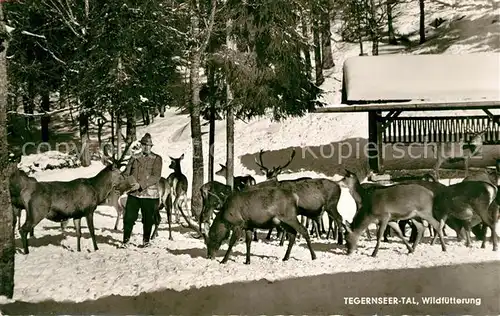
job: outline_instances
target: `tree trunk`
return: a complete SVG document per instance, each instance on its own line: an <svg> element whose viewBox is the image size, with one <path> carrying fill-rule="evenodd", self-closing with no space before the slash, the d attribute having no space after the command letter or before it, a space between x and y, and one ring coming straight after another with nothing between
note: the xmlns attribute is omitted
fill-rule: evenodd
<svg viewBox="0 0 500 316"><path fill-rule="evenodd" d="M377 21L377 13L375 4L374 0L370 0L370 17L369 21L370 25L370 30L372 42L372 56L377 56L378 54L379 42L380 37L378 24Z"/></svg>
<svg viewBox="0 0 500 316"><path fill-rule="evenodd" d="M322 65L323 69L330 69L335 66L332 55L331 34L330 11L329 4L329 0L326 0L322 9L321 18L321 24L322 56Z"/></svg>
<svg viewBox="0 0 500 316"><path fill-rule="evenodd" d="M208 173L208 182L214 181L214 161L215 139L215 112L216 110L215 105L216 99L214 95L215 89L215 70L213 66L209 64L208 69L208 81L209 93L208 100L210 104L209 130L209 150Z"/></svg>
<svg viewBox="0 0 500 316"><path fill-rule="evenodd" d="M161 104L162 105L158 105L158 109L160 114L160 117L164 117L165 115L165 105Z"/></svg>
<svg viewBox="0 0 500 316"><path fill-rule="evenodd" d="M113 148L113 154L116 159L120 159L118 158L121 157L121 145L122 141L121 124L121 118L119 113L117 113L115 114L116 124L116 148Z"/></svg>
<svg viewBox="0 0 500 316"><path fill-rule="evenodd" d="M35 95L34 91L33 82L31 79L28 79L27 88L23 96L23 104L24 112L28 114L33 114L34 112L35 105L34 104ZM25 118L26 130L31 130L31 125L33 121L33 117L27 117Z"/></svg>
<svg viewBox="0 0 500 316"><path fill-rule="evenodd" d="M88 112L90 109L90 105L88 101L84 101L81 107L79 117L79 127L81 143L81 149L80 160L82 167L86 167L90 166L91 162L90 147L89 149L90 144L89 129L89 119Z"/></svg>
<svg viewBox="0 0 500 316"><path fill-rule="evenodd" d="M393 15L392 11L394 3L394 0L387 0L387 9L388 29L388 38L389 44L393 45L397 45L398 43L395 36L395 33L393 25Z"/></svg>
<svg viewBox="0 0 500 316"><path fill-rule="evenodd" d="M420 44L421 44L425 43L426 39L425 28L425 9L424 0L419 0L420 14L420 25L419 29L420 39Z"/></svg>
<svg viewBox="0 0 500 316"><path fill-rule="evenodd" d="M114 146L115 146L115 119L114 110L111 110L110 112L111 130L111 145Z"/></svg>
<svg viewBox="0 0 500 316"><path fill-rule="evenodd" d="M232 95L229 82L226 77L226 140L226 149L227 153L226 160L226 184L230 186L233 190L234 186L234 110L232 104ZM230 38L230 32L232 25L232 21L228 20L226 24L226 44L229 49L235 49L234 44Z"/></svg>
<svg viewBox="0 0 500 316"><path fill-rule="evenodd" d="M50 116L46 115L41 117L41 136L42 142L48 142L49 140L49 130ZM42 111L46 111L46 112L50 111L50 99L49 94L48 92L44 92L42 96L41 105L41 107Z"/></svg>
<svg viewBox="0 0 500 316"><path fill-rule="evenodd" d="M324 79L322 67L321 50L320 32L318 23L317 19L314 15L312 19L313 21L313 34L314 48L315 64L315 68L316 78L315 76L316 85L319 86L323 83L325 79Z"/></svg>
<svg viewBox="0 0 500 316"><path fill-rule="evenodd" d="M364 54L363 41L363 33L364 35L362 24L362 20L361 13L362 11L358 2L356 1L352 4L354 7L356 19L358 40L360 48L360 54L358 55L362 56L366 54Z"/></svg>
<svg viewBox="0 0 500 316"><path fill-rule="evenodd" d="M372 43L372 54L373 56L377 56L379 51L379 41L377 37L374 37Z"/></svg>
<svg viewBox="0 0 500 316"><path fill-rule="evenodd" d="M135 110L132 108L127 108L126 111L126 143L128 144L136 140L137 139L136 132L136 123Z"/></svg>
<svg viewBox="0 0 500 316"><path fill-rule="evenodd" d="M191 88L191 97L189 109L190 113L192 145L193 145L192 151L193 155L192 160L192 168L193 172L192 177L192 184L191 213L197 220L201 214L202 202L200 188L203 184L204 180L204 172L203 153L202 138L200 118L200 109L201 105L199 93L200 91L200 84L199 71L201 60L201 55L203 52L199 49L192 49L191 62L189 75ZM194 13L197 11L197 5L196 0L192 0L191 3L193 13L191 19L192 35L195 39L198 35L198 19Z"/></svg>
<svg viewBox="0 0 500 316"><path fill-rule="evenodd" d="M306 65L306 69L308 76L309 79L313 78L312 77L312 63L310 51L308 44L304 49L304 53ZM302 19L302 24L301 22L302 30L302 34L304 38L309 39L308 25L307 24L306 18L303 14Z"/></svg>
<svg viewBox="0 0 500 316"><path fill-rule="evenodd" d="M6 125L7 127L7 96L8 82L6 62L7 40L2 4L0 2L0 32L5 40L1 43L0 56L0 208L3 210L0 213L0 296L5 296L11 300L14 292L14 275L15 253L14 230L12 209L9 190L9 170L10 168L8 158L9 158Z"/></svg>

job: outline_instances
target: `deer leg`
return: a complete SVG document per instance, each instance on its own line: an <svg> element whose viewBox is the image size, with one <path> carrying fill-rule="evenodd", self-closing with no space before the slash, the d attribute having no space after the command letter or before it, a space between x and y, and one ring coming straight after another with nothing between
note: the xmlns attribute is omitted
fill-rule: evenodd
<svg viewBox="0 0 500 316"><path fill-rule="evenodd" d="M252 238L252 230L246 230L246 236L245 240L246 244L246 257L245 264L250 264L250 253Z"/></svg>
<svg viewBox="0 0 500 316"><path fill-rule="evenodd" d="M319 223L318 218L314 218L316 219L311 219L312 224L311 235L315 234L313 235L317 238L321 237L320 236Z"/></svg>
<svg viewBox="0 0 500 316"><path fill-rule="evenodd" d="M272 231L273 231L273 227L271 228L270 228L266 237L266 240L270 240L271 239Z"/></svg>
<svg viewBox="0 0 500 316"><path fill-rule="evenodd" d="M478 212L478 214L481 218L481 219L484 225L489 227L491 231L491 237L493 245L493 251L497 251L497 240L496 227L498 219L499 212L499 208L498 207L494 207L494 208L491 213L493 214L487 214L490 212ZM484 236L484 240L488 239L487 238L485 233Z"/></svg>
<svg viewBox="0 0 500 316"><path fill-rule="evenodd" d="M258 241L257 231L255 229L253 232L253 241Z"/></svg>
<svg viewBox="0 0 500 316"><path fill-rule="evenodd" d="M377 254L386 228L389 220L389 216L387 216L379 220L379 226L377 232L377 242L374 250L371 256L375 258Z"/></svg>
<svg viewBox="0 0 500 316"><path fill-rule="evenodd" d="M46 200L38 205L35 213L31 200L26 211L26 219L20 230L20 233L25 254L29 254L28 232L29 234L30 232L33 238L33 234L34 228L42 219L46 217L49 211L50 207L46 204Z"/></svg>
<svg viewBox="0 0 500 316"><path fill-rule="evenodd" d="M406 237L406 224L409 222L406 220L400 220L398 223L398 225L401 231L403 236Z"/></svg>
<svg viewBox="0 0 500 316"><path fill-rule="evenodd" d="M155 202L155 206L153 212L153 221L154 229L150 239L152 240L157 237L158 237L158 229L159 225L161 222L161 218L159 206L159 200L156 200Z"/></svg>
<svg viewBox="0 0 500 316"><path fill-rule="evenodd" d="M487 239L486 237L487 227L488 229L487 225L482 225L481 232L481 236L483 237L482 239L482 243L481 248L483 248L483 250L486 246L486 241ZM492 237L493 239L493 234Z"/></svg>
<svg viewBox="0 0 500 316"><path fill-rule="evenodd" d="M465 177L468 177L469 163L469 158L467 157L466 156L464 160L465 168ZM469 231L469 236L470 234L470 229Z"/></svg>
<svg viewBox="0 0 500 316"><path fill-rule="evenodd" d="M491 225L489 225L491 232L491 238L493 245L493 251L497 251L498 247L497 246L498 238L496 230L496 227L498 220L499 211L498 204L493 211L492 214L492 221ZM486 232L483 236L484 240L486 240Z"/></svg>
<svg viewBox="0 0 500 316"><path fill-rule="evenodd" d="M391 229L390 231L391 227L389 226L387 227L386 228L384 232L383 239L384 242L389 242L388 238L386 237L391 236Z"/></svg>
<svg viewBox="0 0 500 316"><path fill-rule="evenodd" d="M287 228L286 231L287 236L288 234L289 243L284 257L282 260L282 261L286 261L288 260L290 256L291 250L295 242L296 236L296 232L289 232L294 230L293 229ZM284 224L283 226L285 226ZM306 230L307 232L307 229Z"/></svg>
<svg viewBox="0 0 500 316"><path fill-rule="evenodd" d="M285 239L287 236L286 231L282 229L280 237L280 244L278 245L282 246L284 245Z"/></svg>
<svg viewBox="0 0 500 316"><path fill-rule="evenodd" d="M169 208L172 215L175 215L175 222L176 224L180 223L180 217L174 204L173 205L172 193L168 194L166 199L165 206L168 214L168 212Z"/></svg>
<svg viewBox="0 0 500 316"><path fill-rule="evenodd" d="M417 245L418 245L422 238L424 234L425 229L424 224L415 219L412 219L411 221L415 228L416 233L413 233L413 228L412 231L412 236L415 235L412 247L413 251L415 251Z"/></svg>
<svg viewBox="0 0 500 316"><path fill-rule="evenodd" d="M169 240L173 240L172 233L172 226L171 228L172 221L172 209L171 200L170 202L168 196L164 203L164 207L167 214L168 227L169 233Z"/></svg>
<svg viewBox="0 0 500 316"><path fill-rule="evenodd" d="M434 169L435 176L437 181L441 180L440 179L439 172L440 167L442 164L444 160L443 159L441 151L441 147L439 146L438 145L437 152L437 160L436 164L435 164L433 169Z"/></svg>
<svg viewBox="0 0 500 316"><path fill-rule="evenodd" d="M296 217L289 220L287 219L282 219L281 221L285 223L287 225L296 232L297 232L302 235L303 235L306 240L307 245L310 251L312 260L316 260L316 256L311 243L310 237L308 233L306 228L302 225L300 223L297 219ZM290 235L289 237L290 237L289 249L291 252L291 246L293 246L292 240L291 238L295 239L294 235ZM287 249L287 251L289 257L289 252ZM285 256L286 260L289 258Z"/></svg>
<svg viewBox="0 0 500 316"><path fill-rule="evenodd" d="M321 227L321 231L320 235L326 234L327 233L325 228L325 224L323 218L323 212L322 212L319 218L320 225Z"/></svg>
<svg viewBox="0 0 500 316"><path fill-rule="evenodd" d="M443 228L445 225L448 215L444 215L439 222L430 215L429 216L425 216L425 219L422 215L422 218L426 220L429 224L433 226L434 230L434 235L433 239L434 241L436 237L436 233L437 233L440 239L441 244L442 248L442 251L446 251L446 247L443 236ZM431 241L431 245L433 244Z"/></svg>
<svg viewBox="0 0 500 316"><path fill-rule="evenodd" d="M366 228L365 232L367 236L367 239L370 240L372 238L371 235L369 228Z"/></svg>
<svg viewBox="0 0 500 316"><path fill-rule="evenodd" d="M227 262L228 260L233 247L238 240L239 240L241 233L241 228L237 227L233 230L229 243L227 251L223 259L220 263L223 264Z"/></svg>
<svg viewBox="0 0 500 316"><path fill-rule="evenodd" d="M388 225L389 227L393 229L393 230L396 234L403 242L407 248L409 252L410 253L414 252L412 247L404 237L401 230L396 222L390 221L389 220Z"/></svg>
<svg viewBox="0 0 500 316"><path fill-rule="evenodd" d="M73 219L76 233L77 241L77 251L80 252L81 250L81 220L80 218L76 219L77 218Z"/></svg>
<svg viewBox="0 0 500 316"><path fill-rule="evenodd" d="M472 247L471 240L470 232L471 228L470 226L470 222L469 220L465 220L463 225L464 227L466 239L466 247Z"/></svg>
<svg viewBox="0 0 500 316"><path fill-rule="evenodd" d="M413 223L415 222L413 219L408 222L410 226L411 230L409 241L410 243L414 243L417 237L420 232L417 230L419 229L418 224L416 225ZM423 222L422 225L422 234L424 233L425 229L425 227L423 227Z"/></svg>
<svg viewBox="0 0 500 316"><path fill-rule="evenodd" d="M117 216L116 221L114 226L114 230L117 231L118 229L118 225L123 212L123 210L121 206L117 205L115 205L115 209L117 213Z"/></svg>
<svg viewBox="0 0 500 316"><path fill-rule="evenodd" d="M93 220L93 216L94 210L93 210L89 212L89 213L86 217L87 224L91 238L93 243L94 251L97 251L98 249L97 243L96 240L94 224Z"/></svg>

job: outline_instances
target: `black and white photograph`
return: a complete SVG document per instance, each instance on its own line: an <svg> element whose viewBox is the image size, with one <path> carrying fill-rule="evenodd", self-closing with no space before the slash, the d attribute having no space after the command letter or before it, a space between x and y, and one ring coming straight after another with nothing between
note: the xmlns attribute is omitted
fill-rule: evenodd
<svg viewBox="0 0 500 316"><path fill-rule="evenodd" d="M0 315L459 315L500 315L500 254L498 250L500 205L500 0L0 0Z"/></svg>

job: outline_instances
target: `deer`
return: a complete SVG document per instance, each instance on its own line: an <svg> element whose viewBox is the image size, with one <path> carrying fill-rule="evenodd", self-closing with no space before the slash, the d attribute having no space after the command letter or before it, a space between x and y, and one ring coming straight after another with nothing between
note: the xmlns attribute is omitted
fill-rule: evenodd
<svg viewBox="0 0 500 316"><path fill-rule="evenodd" d="M203 204L202 211L199 218L199 224L200 230L205 231L207 226L205 225L210 223L215 210L221 210L227 198L231 195L233 191L229 185L224 184L217 181L211 181L202 185L200 188ZM254 241L258 240L256 231L254 231Z"/></svg>
<svg viewBox="0 0 500 316"><path fill-rule="evenodd" d="M259 153L258 159L255 157L255 163L266 176L266 181L258 184L260 186L276 185L278 181L277 177L282 173L284 169L292 162L294 158L296 153L295 149L292 150L289 160L283 165L279 166L280 165L270 168L266 167L263 161L263 157L264 151L262 148ZM316 231L319 235L319 220L322 216L318 214L318 218L315 218L313 224ZM266 239L270 239L273 228L271 228L268 233ZM282 235L280 245L283 245L284 241L284 235ZM283 231L278 231L278 239L281 232ZM305 177L300 179L305 179Z"/></svg>
<svg viewBox="0 0 500 316"><path fill-rule="evenodd" d="M257 184L246 189L246 191L268 187L276 187L293 192L299 196L298 215L313 219L317 222L323 213L327 211L330 221L335 221L338 227L342 227L342 218L337 209L337 205L340 198L341 190L339 184L328 179L320 179L302 178L291 180L278 181L274 178ZM343 243L343 237L340 228L337 235L339 245ZM279 245L285 243L283 237ZM295 155L292 153L292 157Z"/></svg>
<svg viewBox="0 0 500 316"><path fill-rule="evenodd" d="M395 231L397 235L403 242L410 253L414 252L423 234L424 227L420 220L425 220L434 227L437 231L441 241L442 251L446 251L446 247L440 227L439 221L434 218L433 211L435 193L422 185L411 183L404 183L392 185L385 187L378 187L374 186L369 189L363 188L356 175L348 170L345 170L346 174L343 179L339 182L341 186L346 187L354 198L356 202L360 204L359 208L355 215L351 224L345 223L347 254L349 255L357 249L357 242L360 235L371 223L378 222L377 241L371 257L376 257L385 230L388 224ZM403 236L399 227L393 220L403 220L406 219L411 219L413 224L417 227L418 233L416 239L411 246Z"/></svg>
<svg viewBox="0 0 500 316"><path fill-rule="evenodd" d="M73 218L77 236L77 251L81 252L81 227L80 222L82 217L86 218L87 224L94 247L94 251L98 251L94 228L93 218L94 212L98 205L104 203L109 194L115 189L127 191L136 189L138 185L132 177L125 177L121 172L119 168L122 162L123 156L119 160L108 161L107 165L96 176L89 178L78 178L67 182L57 181L36 183L31 190L21 190L22 199L26 206L27 215L26 220L20 231L23 246L25 255L29 253L29 248L27 235L42 219L46 218L55 222L62 222ZM22 178L20 183L29 183L30 179Z"/></svg>
<svg viewBox="0 0 500 316"><path fill-rule="evenodd" d="M316 255L312 247L309 235L306 228L297 220L299 197L297 194L290 191L275 187L261 187L263 188L239 191L235 191L227 200L223 208L216 216L209 230L208 236L205 237L207 248L207 258L214 259L216 251L220 248L222 241L226 239L231 231L232 232L227 251L221 263L222 264L227 262L233 247L245 231L246 251L246 257L245 264L250 264L250 250L253 230L257 228L268 229L274 226L279 225L289 233L289 243L283 261L287 261L290 256L291 250L294 244L297 232L303 235L309 248L312 260L316 260Z"/></svg>
<svg viewBox="0 0 500 316"><path fill-rule="evenodd" d="M465 168L465 176L468 177L469 165L469 159L482 153L483 137L489 127L487 127L480 131L475 132L468 128L466 129L466 133L471 136L469 141L464 140L465 136L461 137L458 143L447 142L443 143L437 142L435 152L437 159L433 169L438 181L440 179L439 174L439 169L444 162L453 162L461 160L464 160ZM430 147L434 150L434 146Z"/></svg>
<svg viewBox="0 0 500 316"><path fill-rule="evenodd" d="M180 215L183 214L182 207L186 207L187 199L188 181L186 176L182 173L181 166L181 162L184 158L184 153L178 158L174 158L170 156L171 162L169 166L173 171L166 179L165 183L164 181L165 188L164 192L165 198L161 198L166 202L163 203L168 215L169 214L175 213L176 219L176 223L180 223ZM193 212L195 211L191 209L192 213L192 216L196 217Z"/></svg>
<svg viewBox="0 0 500 316"><path fill-rule="evenodd" d="M256 183L255 179L251 176L250 175L246 175L244 176L236 176L233 178L233 182L235 190L242 190L246 187L251 185L255 185ZM221 169L214 173L217 175L226 178L226 174L227 170L226 166L222 164L219 164L221 168Z"/></svg>
<svg viewBox="0 0 500 316"><path fill-rule="evenodd" d="M489 227L492 233L493 252L497 250L497 241L496 226L499 214L499 207L495 200L497 199L498 188L490 182L472 180L468 180L446 187L436 198L434 209L435 216L440 222L439 229L442 229L450 216L451 217L462 221L462 226L465 231L466 243L466 247L471 247L471 239L470 234L475 214L479 217L485 226L483 230ZM483 238L482 248L485 248L486 238ZM434 236L432 243L436 240Z"/></svg>

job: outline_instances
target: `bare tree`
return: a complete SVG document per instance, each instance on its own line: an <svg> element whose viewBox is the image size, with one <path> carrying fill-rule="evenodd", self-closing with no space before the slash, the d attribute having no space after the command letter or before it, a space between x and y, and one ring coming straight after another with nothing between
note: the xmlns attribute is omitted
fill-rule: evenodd
<svg viewBox="0 0 500 316"><path fill-rule="evenodd" d="M7 95L8 83L6 61L6 54L8 42L8 36L5 24L3 12L3 6L0 1L0 99L0 206L2 210L0 213L0 294L9 298L13 298L14 288L14 276L15 252L14 235L13 216L9 190L9 173L10 166L8 157L7 126Z"/></svg>
<svg viewBox="0 0 500 316"><path fill-rule="evenodd" d="M398 2L395 0L387 0L386 4L387 8L387 12L388 32L388 40L389 44L394 45L398 43L396 39L395 34L393 23L393 9L395 5Z"/></svg>
<svg viewBox="0 0 500 316"><path fill-rule="evenodd" d="M426 41L425 28L425 7L424 0L419 0L420 14L420 25L419 29L420 39L420 44L422 44Z"/></svg>
<svg viewBox="0 0 500 316"><path fill-rule="evenodd" d="M312 74L312 63L309 45L305 45L307 46L304 49L304 54L305 60L307 67L307 71L309 79L311 78ZM302 17L301 25L302 29L302 34L305 39L309 40L309 31L308 29L307 18L305 14L303 14Z"/></svg>
<svg viewBox="0 0 500 316"><path fill-rule="evenodd" d="M209 22L205 30L205 38L198 44L193 45L190 52L190 65L189 76L191 89L190 96L191 96L189 110L193 150L192 165L193 174L192 183L191 212L197 216L201 213L202 203L200 188L203 184L204 180L204 172L203 153L202 138L200 118L201 110L200 91L201 85L199 72L202 59L209 42L213 27L217 1L212 1L212 5ZM191 32L194 39L200 40L199 19L197 12L199 12L197 0L191 0L190 3L192 15L191 16Z"/></svg>
<svg viewBox="0 0 500 316"><path fill-rule="evenodd" d="M330 21L331 17L331 6L329 0L322 0L321 17L321 39L322 47L321 45L322 51L322 65L323 69L332 69L335 65L333 58L332 52L331 37L331 25Z"/></svg>
<svg viewBox="0 0 500 316"><path fill-rule="evenodd" d="M227 109L226 116L226 149L227 153L226 162L226 184L230 186L233 190L234 186L234 126L235 122L234 117L234 110L232 104L232 95L229 82L226 79L226 105ZM226 45L229 51L234 48L234 43L231 42L230 36L230 32L232 25L232 21L228 20L226 23Z"/></svg>
<svg viewBox="0 0 500 316"><path fill-rule="evenodd" d="M325 81L323 74L322 60L321 51L321 47L320 32L319 23L316 15L313 11L312 18L312 27L313 35L314 49L315 71L316 76L315 77L315 82L318 87Z"/></svg>

